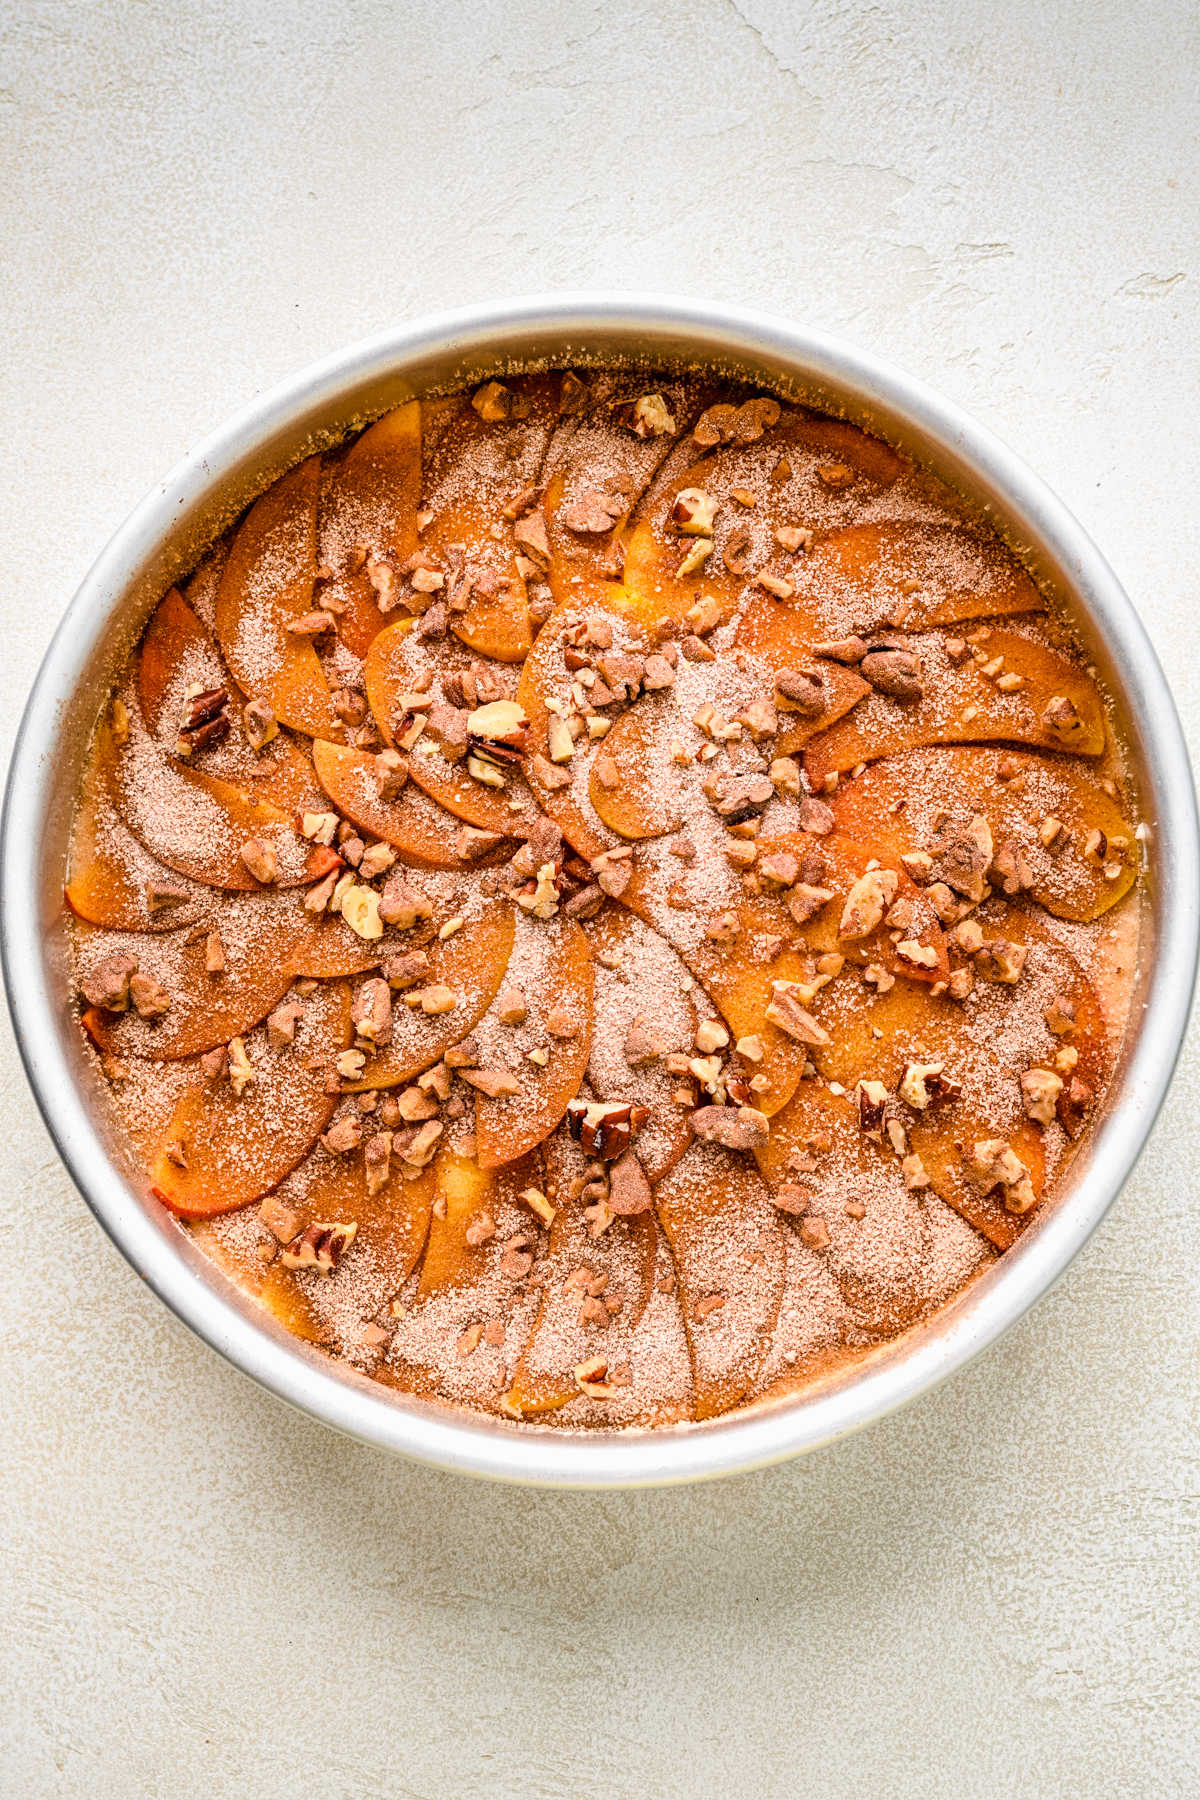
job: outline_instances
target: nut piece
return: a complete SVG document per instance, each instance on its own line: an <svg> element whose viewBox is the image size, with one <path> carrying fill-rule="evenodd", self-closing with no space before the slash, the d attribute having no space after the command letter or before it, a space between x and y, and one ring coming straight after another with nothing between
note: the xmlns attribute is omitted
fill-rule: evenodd
<svg viewBox="0 0 1200 1800"><path fill-rule="evenodd" d="M830 1043L829 1035L801 1004L798 996L799 984L784 980L773 980L772 985L773 998L765 1009L764 1017L796 1041L809 1045L824 1045Z"/></svg>
<svg viewBox="0 0 1200 1800"><path fill-rule="evenodd" d="M282 1049L294 1042L297 1023L303 1016L304 1008L298 1000L282 1001L269 1015L266 1022L269 1048Z"/></svg>
<svg viewBox="0 0 1200 1800"><path fill-rule="evenodd" d="M696 1030L694 1040L696 1048L705 1056L729 1046L730 1038L728 1030L717 1019L707 1018L701 1021Z"/></svg>
<svg viewBox="0 0 1200 1800"><path fill-rule="evenodd" d="M1031 1068L1020 1075L1024 1106L1026 1115L1041 1125L1049 1125L1055 1120L1058 1101L1064 1086L1062 1079L1052 1071L1041 1068Z"/></svg>
<svg viewBox="0 0 1200 1800"><path fill-rule="evenodd" d="M137 961L128 955L114 954L103 959L92 973L81 980L80 991L89 1005L111 1012L123 1012L128 1008L130 1001L130 978L137 970Z"/></svg>
<svg viewBox="0 0 1200 1800"><path fill-rule="evenodd" d="M1082 734L1084 722L1073 701L1066 696L1056 695L1049 700L1041 716L1041 723L1049 733L1061 742L1069 743Z"/></svg>
<svg viewBox="0 0 1200 1800"><path fill-rule="evenodd" d="M378 900L378 915L383 922L403 931L410 930L418 924L428 923L432 918L432 905L420 889L410 883L407 872L397 872L387 881Z"/></svg>
<svg viewBox="0 0 1200 1800"><path fill-rule="evenodd" d="M1077 1023L1077 1006L1067 995L1056 994L1044 1014L1046 1025L1052 1034L1059 1037L1071 1035L1075 1031Z"/></svg>
<svg viewBox="0 0 1200 1800"><path fill-rule="evenodd" d="M915 1110L924 1111L939 1101L955 1098L961 1093L961 1085L944 1075L944 1064L939 1062L927 1065L909 1062L905 1066L897 1091L899 1099Z"/></svg>
<svg viewBox="0 0 1200 1800"><path fill-rule="evenodd" d="M1028 953L1026 946L1013 943L1003 938L998 938L984 943L975 958L975 971L985 979L998 984L1015 985L1019 980L1024 968Z"/></svg>
<svg viewBox="0 0 1200 1800"><path fill-rule="evenodd" d="M676 530L685 535L711 539L716 513L718 509L716 500L704 490L697 488L688 488L680 491L671 510L670 519Z"/></svg>
<svg viewBox="0 0 1200 1800"><path fill-rule="evenodd" d="M662 393L655 392L640 396L630 409L622 413L622 421L633 434L643 439L671 434L676 430L676 422Z"/></svg>
<svg viewBox="0 0 1200 1800"><path fill-rule="evenodd" d="M903 703L918 703L923 697L920 660L912 651L897 647L870 648L859 664L859 673L879 693Z"/></svg>
<svg viewBox="0 0 1200 1800"><path fill-rule="evenodd" d="M240 859L256 880L264 884L275 882L278 875L277 856L273 845L259 838L250 838L240 849Z"/></svg>
<svg viewBox="0 0 1200 1800"><path fill-rule="evenodd" d="M827 703L824 677L818 670L789 668L776 672L776 687L780 695L790 702L800 717L817 718L825 711Z"/></svg>
<svg viewBox="0 0 1200 1800"><path fill-rule="evenodd" d="M982 900L987 888L986 876L994 857L993 835L987 821L982 815L974 815L965 828L945 827L934 846L934 859L930 873L933 880L943 882L963 897L975 903Z"/></svg>
<svg viewBox="0 0 1200 1800"><path fill-rule="evenodd" d="M356 1234L357 1223L315 1222L282 1250L281 1261L287 1268L298 1270L312 1269L324 1275L332 1274Z"/></svg>
<svg viewBox="0 0 1200 1800"><path fill-rule="evenodd" d="M767 1146L769 1134L769 1122L764 1114L750 1106L737 1106L712 1105L699 1108L692 1115L691 1123L696 1136L703 1141L716 1143L730 1150L751 1151Z"/></svg>
<svg viewBox="0 0 1200 1800"><path fill-rule="evenodd" d="M652 1194L649 1182L635 1152L628 1148L612 1165L609 1174L609 1189L608 1204L612 1212L619 1216L632 1216L648 1211L652 1204Z"/></svg>
<svg viewBox="0 0 1200 1800"><path fill-rule="evenodd" d="M478 707L469 714L467 721L467 740L469 754L505 769L520 763L526 751L529 726L523 707L512 699L499 699Z"/></svg>
<svg viewBox="0 0 1200 1800"><path fill-rule="evenodd" d="M490 381L481 386L472 397L471 405L484 423L497 423L506 422L514 416L514 396L512 391L497 381Z"/></svg>
<svg viewBox="0 0 1200 1800"><path fill-rule="evenodd" d="M503 988L497 998L496 1005L497 1016L502 1024L509 1026L518 1026L524 1023L527 1017L527 1006L525 998L520 989L513 986Z"/></svg>
<svg viewBox="0 0 1200 1800"><path fill-rule="evenodd" d="M380 897L373 889L352 883L343 893L341 899L341 910L343 918L356 935L366 941L373 941L382 937L383 927L380 910Z"/></svg>
<svg viewBox="0 0 1200 1800"><path fill-rule="evenodd" d="M506 1071L492 1068L464 1068L459 1069L460 1077L486 1096L494 1099L514 1097L519 1091L519 1083L516 1077Z"/></svg>
<svg viewBox="0 0 1200 1800"><path fill-rule="evenodd" d="M251 748L255 751L261 750L278 735L278 725L275 713L269 702L261 698L252 698L244 705L242 717L244 734Z"/></svg>
<svg viewBox="0 0 1200 1800"><path fill-rule="evenodd" d="M152 1021L161 1017L171 1008L171 999L164 987L154 978L143 973L134 971L129 978L129 994L134 1007L143 1020Z"/></svg>
<svg viewBox="0 0 1200 1800"><path fill-rule="evenodd" d="M533 1187L520 1191L518 1198L531 1209L543 1224L547 1226L552 1225L556 1216L556 1209L542 1191Z"/></svg>
<svg viewBox="0 0 1200 1800"><path fill-rule="evenodd" d="M1028 1168L1004 1139L975 1141L970 1153L969 1172L986 1194L1002 1186L1005 1208L1016 1214L1024 1213L1037 1202Z"/></svg>
<svg viewBox="0 0 1200 1800"><path fill-rule="evenodd" d="M866 871L853 885L845 903L838 928L838 937L850 941L857 941L870 935L882 922L885 913L895 897L900 879L894 870L879 868Z"/></svg>
<svg viewBox="0 0 1200 1800"><path fill-rule="evenodd" d="M257 1072L248 1055L243 1039L235 1036L228 1045L227 1073L236 1097L241 1098L248 1086L257 1079Z"/></svg>
<svg viewBox="0 0 1200 1800"><path fill-rule="evenodd" d="M351 1016L358 1039L377 1048L390 1042L392 1034L392 1004L390 987L386 980L376 975L362 981L352 998Z"/></svg>
<svg viewBox="0 0 1200 1800"><path fill-rule="evenodd" d="M628 1148L633 1136L649 1118L646 1107L629 1103L591 1103L575 1099L567 1107L567 1122L570 1133L587 1153L609 1160L619 1158Z"/></svg>

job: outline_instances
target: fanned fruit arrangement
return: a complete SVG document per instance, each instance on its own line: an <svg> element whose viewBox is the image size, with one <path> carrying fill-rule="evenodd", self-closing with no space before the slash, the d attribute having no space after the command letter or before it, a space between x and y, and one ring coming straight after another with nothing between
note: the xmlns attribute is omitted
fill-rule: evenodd
<svg viewBox="0 0 1200 1800"><path fill-rule="evenodd" d="M919 468L855 426L693 373L604 369L492 379L470 393L415 400L280 477L156 612L100 719L78 799L66 889L80 1020L154 1193L223 1268L297 1332L388 1385L543 1428L647 1427L709 1417L822 1379L950 1302L1040 1215L1100 1110L1124 1032L1138 948L1139 830L1109 710L1092 670L1019 561Z"/></svg>

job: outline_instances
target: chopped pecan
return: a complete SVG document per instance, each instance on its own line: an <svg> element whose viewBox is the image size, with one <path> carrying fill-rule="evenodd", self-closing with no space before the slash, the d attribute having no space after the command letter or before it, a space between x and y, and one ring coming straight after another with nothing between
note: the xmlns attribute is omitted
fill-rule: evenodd
<svg viewBox="0 0 1200 1800"><path fill-rule="evenodd" d="M769 775L752 774L735 777L729 787L723 790L715 805L716 811L726 823L732 825L752 818L763 811L776 794Z"/></svg>
<svg viewBox="0 0 1200 1800"><path fill-rule="evenodd" d="M128 955L117 953L104 958L90 974L82 978L79 984L81 993L89 1005L111 1012L124 1012L130 1004L130 982L138 967L136 960Z"/></svg>
<svg viewBox="0 0 1200 1800"><path fill-rule="evenodd" d="M903 703L920 702L924 692L919 658L910 650L895 646L870 648L859 663L859 672L877 692Z"/></svg>
<svg viewBox="0 0 1200 1800"><path fill-rule="evenodd" d="M899 1099L915 1110L924 1111L939 1102L956 1098L962 1093L961 1084L946 1075L943 1063L920 1064L915 1062L907 1062L897 1090Z"/></svg>
<svg viewBox="0 0 1200 1800"><path fill-rule="evenodd" d="M860 1131L869 1136L881 1139L885 1124L890 1100L889 1092L884 1084L876 1080L865 1079L858 1082L854 1090L858 1106Z"/></svg>
<svg viewBox="0 0 1200 1800"><path fill-rule="evenodd" d="M1014 840L1008 840L996 851L989 873L989 879L1009 898L1032 888L1034 881L1033 870L1022 848Z"/></svg>
<svg viewBox="0 0 1200 1800"><path fill-rule="evenodd" d="M1094 1099L1092 1089L1080 1078L1072 1076L1057 1096L1057 1116L1064 1129L1072 1139L1078 1138L1083 1130L1086 1114Z"/></svg>
<svg viewBox="0 0 1200 1800"><path fill-rule="evenodd" d="M987 888L987 874L994 857L993 835L987 821L982 815L974 815L965 827L956 828L947 823L934 842L931 874L934 880L943 882L959 894L976 903L982 900Z"/></svg>
<svg viewBox="0 0 1200 1800"><path fill-rule="evenodd" d="M297 1024L304 1014L303 1004L296 1000L284 1000L269 1014L266 1022L269 1047L276 1049L281 1049L294 1042Z"/></svg>
<svg viewBox="0 0 1200 1800"><path fill-rule="evenodd" d="M825 711L827 703L824 678L818 670L789 668L778 671L776 675L776 686L779 693L788 700L802 717L817 718Z"/></svg>
<svg viewBox="0 0 1200 1800"><path fill-rule="evenodd" d="M986 1194L1001 1186L1006 1209L1017 1214L1024 1213L1037 1202L1028 1167L1004 1139L979 1140L973 1144L969 1158L969 1172Z"/></svg>
<svg viewBox="0 0 1200 1800"><path fill-rule="evenodd" d="M255 879L264 885L276 882L278 875L278 865L275 847L269 842L255 836L242 845L240 852L240 860Z"/></svg>
<svg viewBox="0 0 1200 1800"><path fill-rule="evenodd" d="M393 955L383 962L380 972L390 987L398 991L407 990L427 977L431 966L428 954L423 949Z"/></svg>
<svg viewBox="0 0 1200 1800"><path fill-rule="evenodd" d="M630 1147L613 1162L609 1174L608 1205L617 1216L633 1216L649 1211L652 1204L652 1194L648 1179L634 1151Z"/></svg>
<svg viewBox="0 0 1200 1800"><path fill-rule="evenodd" d="M520 1090L520 1085L516 1077L507 1071L493 1068L464 1068L459 1071L462 1078L487 1097L495 1099L514 1097Z"/></svg>
<svg viewBox="0 0 1200 1800"><path fill-rule="evenodd" d="M289 1268L299 1270L311 1269L325 1275L332 1274L356 1234L357 1226L355 1222L314 1222L282 1250L281 1261Z"/></svg>
<svg viewBox="0 0 1200 1800"><path fill-rule="evenodd" d="M868 869L853 885L847 897L839 923L838 936L847 941L861 940L877 929L897 892L899 877L895 871L887 868Z"/></svg>
<svg viewBox="0 0 1200 1800"><path fill-rule="evenodd" d="M582 492L562 509L559 516L562 524L569 530L580 535L600 535L610 532L626 512L628 503L624 493L597 488Z"/></svg>
<svg viewBox="0 0 1200 1800"><path fill-rule="evenodd" d="M274 710L266 699L252 698L245 705L242 712L242 720L245 737L252 750L259 751L278 736L278 723Z"/></svg>
<svg viewBox="0 0 1200 1800"><path fill-rule="evenodd" d="M1064 1085L1061 1077L1053 1071L1041 1068L1032 1068L1023 1072L1020 1079L1025 1112L1033 1121L1048 1126L1056 1117L1057 1104Z"/></svg>
<svg viewBox="0 0 1200 1800"><path fill-rule="evenodd" d="M630 1103L598 1103L575 1100L568 1104L567 1119L569 1131L587 1153L609 1160L616 1159L628 1149L633 1136L649 1118L646 1107Z"/></svg>
<svg viewBox="0 0 1200 1800"><path fill-rule="evenodd" d="M387 980L379 976L371 976L360 983L352 998L351 1017L357 1038L377 1049L392 1041L392 1006L390 985Z"/></svg>
<svg viewBox="0 0 1200 1800"><path fill-rule="evenodd" d="M749 1151L765 1147L769 1136L768 1119L757 1109L747 1106L710 1105L698 1109L692 1114L691 1123L696 1136L703 1141L715 1143L732 1150Z"/></svg>
<svg viewBox="0 0 1200 1800"><path fill-rule="evenodd" d="M229 709L230 697L228 691L223 685L190 694L178 732L175 748L177 755L185 758L224 739L228 734L231 722Z"/></svg>
<svg viewBox="0 0 1200 1800"><path fill-rule="evenodd" d="M1007 985L1015 985L1020 979L1028 954L1027 947L1002 938L997 938L983 943L975 959L976 972L990 982Z"/></svg>
<svg viewBox="0 0 1200 1800"><path fill-rule="evenodd" d="M766 1007L764 1017L796 1041L808 1045L824 1045L830 1041L829 1035L799 1001L797 983L785 980L772 980L772 1000Z"/></svg>
<svg viewBox="0 0 1200 1800"><path fill-rule="evenodd" d="M432 904L421 890L409 881L409 871L397 871L387 881L379 897L378 908L380 917L383 922L400 930L409 930L420 924L427 924L432 918Z"/></svg>
<svg viewBox="0 0 1200 1800"><path fill-rule="evenodd" d="M129 977L129 995L135 1009L143 1020L152 1021L162 1017L171 1007L171 999L165 988L154 978L142 972L134 971Z"/></svg>

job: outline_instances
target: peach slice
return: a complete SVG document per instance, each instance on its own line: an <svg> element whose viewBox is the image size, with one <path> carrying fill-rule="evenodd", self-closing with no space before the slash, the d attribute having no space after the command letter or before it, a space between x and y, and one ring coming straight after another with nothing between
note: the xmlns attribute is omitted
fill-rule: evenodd
<svg viewBox="0 0 1200 1800"><path fill-rule="evenodd" d="M275 852L279 887L291 886L309 880L310 847L298 837L290 817L277 806L242 787L164 757L146 731L130 689L126 701L117 700L96 729L96 772L104 778L125 824L152 855L175 871L207 885L231 890L256 891L261 887L241 857L241 849L255 838Z"/></svg>
<svg viewBox="0 0 1200 1800"><path fill-rule="evenodd" d="M592 1041L594 974L589 942L578 923L560 918L545 924L521 917L505 983L521 991L528 1012L524 1023L516 1027L502 1024L493 1013L481 1021L478 1035L482 1068L512 1075L520 1085L515 1095L493 1097L481 1090L476 1093L476 1154L481 1167L492 1168L509 1163L541 1143L559 1123L579 1089L587 1067Z"/></svg>
<svg viewBox="0 0 1200 1800"><path fill-rule="evenodd" d="M568 1185L572 1177L582 1185L588 1160L561 1126L546 1143L546 1190L554 1196L555 1215L550 1227L547 1249L549 1279L544 1282L537 1317L505 1398L508 1409L526 1415L552 1412L581 1396L575 1369L599 1350L612 1368L624 1360L652 1291L659 1235L652 1211L616 1219L595 1238L588 1230L583 1202L569 1198ZM590 1283L602 1282L604 1295L617 1308L602 1326L583 1315Z"/></svg>
<svg viewBox="0 0 1200 1800"><path fill-rule="evenodd" d="M590 801L600 819L623 838L637 840L661 836L679 829L683 816L683 773L671 760L670 746L672 732L679 729L680 715L670 701L660 702L648 696L619 716L602 742L598 756L592 761L588 790Z"/></svg>
<svg viewBox="0 0 1200 1800"><path fill-rule="evenodd" d="M1085 922L1099 917L1123 897L1135 880L1140 858L1134 827L1091 769L1076 759L979 747L943 747L903 753L874 764L842 785L831 802L839 828L887 856L930 849L938 837L935 821L947 817L950 828L966 825L974 814L987 818L997 850L1009 843L1026 857L1033 879L1030 896L1059 918ZM1048 844L1044 840L1057 820L1060 827Z"/></svg>
<svg viewBox="0 0 1200 1800"><path fill-rule="evenodd" d="M330 1061L348 1043L350 1034L350 993L344 983L321 986L305 1000L293 1043L279 1050L270 1048L261 1027L246 1040L245 1049L254 1074L239 1098L227 1074L208 1079L197 1065L148 1164L153 1193L172 1211L188 1219L236 1210L276 1186L306 1154L331 1116L335 1100L326 1091L321 1063Z"/></svg>
<svg viewBox="0 0 1200 1800"><path fill-rule="evenodd" d="M461 822L408 782L394 802L381 798L374 754L317 739L313 745L313 761L320 784L336 808L360 828L396 847L407 862L425 868L458 869L465 862L455 845Z"/></svg>
<svg viewBox="0 0 1200 1800"><path fill-rule="evenodd" d="M77 950L81 975L116 951L134 956L141 973L158 981L170 997L171 1007L161 1018L147 1023L132 1009L120 1014L101 1014L91 1034L99 1047L117 1054L173 1060L194 1056L246 1033L266 1016L292 985L295 951L310 935L308 918L293 895L230 896L219 913L197 926L154 935L128 936L102 931L82 933ZM207 943L212 930L220 936L225 972L213 975L206 968Z"/></svg>
<svg viewBox="0 0 1200 1800"><path fill-rule="evenodd" d="M937 743L1001 741L1090 757L1101 756L1107 739L1102 702L1096 685L1083 671L1057 651L1020 635L992 628L972 652L957 662L948 657L945 638L936 633L906 640L921 662L925 695L919 702L907 704L873 693L853 713L812 739L804 759L810 781L816 789L826 777L904 750ZM1070 732L1064 735L1050 722L1053 706L1064 701L1074 710Z"/></svg>
<svg viewBox="0 0 1200 1800"><path fill-rule="evenodd" d="M586 740L582 740L567 768L550 762L548 731L552 715L547 702L558 704L570 689L571 677L564 664L566 608L556 611L543 626L522 669L516 697L529 721L529 747L524 770L538 803L579 855L590 859L621 842L597 815L578 771L587 768Z"/></svg>
<svg viewBox="0 0 1200 1800"><path fill-rule="evenodd" d="M169 931L196 922L210 902L204 889L183 881L176 872L153 858L127 828L114 807L101 761L105 734L100 733L88 759L71 831L68 876L63 898L75 916L98 927L130 932ZM150 906L155 889L181 891L168 905Z"/></svg>
<svg viewBox="0 0 1200 1800"><path fill-rule="evenodd" d="M693 1370L696 1418L710 1418L734 1405L754 1382L768 1349L782 1295L785 1261L781 1229L766 1186L753 1164L715 1147L697 1142L655 1189L655 1211L671 1246Z"/></svg>
<svg viewBox="0 0 1200 1800"><path fill-rule="evenodd" d="M799 711L796 703L775 692L773 699L781 718L781 729L775 744L775 756L793 756L812 738L845 717L872 689L852 667L814 658L812 648L815 636L802 613L762 591L749 597L736 625L735 644L765 664L774 676L785 670L815 671L821 678L823 705L816 717Z"/></svg>
<svg viewBox="0 0 1200 1800"><path fill-rule="evenodd" d="M760 1165L790 1225L819 1258L860 1325L872 1333L904 1330L961 1284L987 1256L978 1238L946 1207L937 1191L908 1189L897 1155L863 1135L853 1099L811 1080L802 1083L788 1108L775 1122L770 1143L759 1155Z"/></svg>
<svg viewBox="0 0 1200 1800"><path fill-rule="evenodd" d="M461 930L446 940L434 939L424 947L430 965L419 986L406 990L416 1003L408 1006L400 993L394 999L392 1041L367 1063L360 1080L345 1084L349 1091L389 1087L407 1081L439 1060L446 1050L472 1032L493 1001L503 981L513 948L514 922L512 908L499 900L485 903ZM426 1014L417 997L426 990L447 987L457 999L450 1011Z"/></svg>
<svg viewBox="0 0 1200 1800"><path fill-rule="evenodd" d="M311 639L288 632L287 626L313 610L317 560L317 514L321 474L320 457L310 457L280 478L254 503L234 537L216 599L217 635L233 677L244 693L267 700L281 722L314 737L338 737L341 730L332 708L329 686Z"/></svg>
<svg viewBox="0 0 1200 1800"><path fill-rule="evenodd" d="M627 523L664 468L685 443L682 435L712 393L707 384L670 380L639 392L628 383L593 393L582 415L565 420L552 438L542 473L545 489L543 508L550 548L549 581L556 605L580 606L602 597L606 584L619 577ZM658 423L665 428L643 436L628 427L632 408L647 392L659 393L665 408Z"/></svg>
<svg viewBox="0 0 1200 1800"><path fill-rule="evenodd" d="M1022 566L997 543L981 539L960 526L890 520L854 523L823 536L807 556L798 560L788 576L796 589L795 603L824 622L829 635L838 636L889 626L911 630L963 622L981 617L1044 610L1043 598Z"/></svg>
<svg viewBox="0 0 1200 1800"><path fill-rule="evenodd" d="M520 1360L538 1306L537 1292L524 1281L530 1262L544 1254L545 1233L532 1211L517 1197L522 1189L541 1186L541 1157L525 1158L507 1170L483 1171L470 1159L448 1149L433 1164L437 1194L415 1296L395 1327L391 1350L376 1376L406 1390L463 1400L492 1412L500 1407L506 1372ZM486 1220L494 1229L479 1243L471 1227Z"/></svg>
<svg viewBox="0 0 1200 1800"><path fill-rule="evenodd" d="M754 441L723 445L678 471L671 483L659 487L629 536L623 579L655 613L681 618L701 593L715 597L728 617L747 582L762 574L793 583L795 551L785 551L774 533L779 526L839 523L847 514L846 489L860 495L863 485L877 492L891 486L906 465L886 445L851 426L788 409ZM699 490L715 503L711 534L678 532L672 518L677 500L689 490ZM679 574L687 553L703 538L714 546L704 562L688 574ZM819 611L807 609L812 640L825 635Z"/></svg>
<svg viewBox="0 0 1200 1800"><path fill-rule="evenodd" d="M673 1052L693 1053L698 1016L696 984L672 945L630 911L610 906L585 927L595 967L595 1025L587 1074L592 1088L602 1101L635 1103L647 1107L650 1116L635 1140L636 1153L651 1182L656 1182L677 1162L691 1142L690 1111L675 1098L680 1082L666 1070L665 1057Z"/></svg>
<svg viewBox="0 0 1200 1800"><path fill-rule="evenodd" d="M422 407L415 399L384 415L360 435L340 457L332 459L320 509L319 562L332 572L332 581L321 589L319 599L338 614L338 636L355 656L365 657L385 622L365 561L377 555L398 570L418 547L417 514L422 482Z"/></svg>
<svg viewBox="0 0 1200 1800"><path fill-rule="evenodd" d="M289 812L311 804L317 787L310 758L285 731L280 731L259 753L253 750L245 738L239 697L213 639L175 588L166 593L148 624L137 658L137 690L141 712L148 730L165 756L174 758L178 726L185 711L188 686L198 683L203 689L225 686L230 692L230 733L214 747L199 752L199 771L243 787Z"/></svg>
<svg viewBox="0 0 1200 1800"><path fill-rule="evenodd" d="M904 869L895 850L883 852L839 834L822 840L798 831L759 838L757 867L770 866L777 856L790 854L801 867L815 858L820 879L808 883L835 896L799 926L802 938L814 955L837 953L858 964L878 964L890 973L924 985L946 981L949 971L946 938L933 906ZM862 937L840 935L843 911L852 889L874 863L895 876L895 891L878 926ZM761 896L775 930L785 936L797 928L786 902L793 889ZM907 952L910 945L933 955Z"/></svg>
<svg viewBox="0 0 1200 1800"><path fill-rule="evenodd" d="M517 769L508 775L503 788L491 788L472 778L463 761L448 761L437 749L432 736L422 736L409 760L411 778L424 793L465 823L481 829L509 834L533 822L537 809L527 783ZM405 619L385 628L373 641L365 663L364 676L371 712L387 745L394 744L393 728L401 695L412 690L417 671L411 661L411 620ZM456 660L448 645L436 659L442 672ZM458 658L466 668L470 659L460 650ZM435 674L435 689L441 677Z"/></svg>

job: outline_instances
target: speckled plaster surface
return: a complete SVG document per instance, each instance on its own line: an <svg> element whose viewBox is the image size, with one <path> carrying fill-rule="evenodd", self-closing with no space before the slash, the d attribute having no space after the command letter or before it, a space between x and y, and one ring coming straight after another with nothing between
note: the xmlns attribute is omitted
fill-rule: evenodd
<svg viewBox="0 0 1200 1800"><path fill-rule="evenodd" d="M3 1636L0 1640L0 1793L26 1797L622 1796L1165 1797L1200 1793L1197 1201L1200 1084L1194 1043L1144 1161L1110 1218L1055 1292L999 1346L946 1388L854 1440L775 1472L688 1491L568 1499L472 1485L386 1459L290 1414L229 1369L163 1312L103 1239L58 1166L5 1036L2 1057ZM598 4L39 3L16 0L0 13L0 294L4 331L0 408L10 446L0 496L4 746L57 615L112 526L192 440L260 387L343 341L442 304L555 287L658 287L770 307L854 336L939 385L995 428L1051 481L1105 547L1166 657L1189 731L1199 727L1197 11L1177 0L868 5L762 0Z"/></svg>

